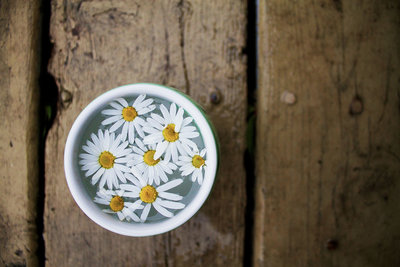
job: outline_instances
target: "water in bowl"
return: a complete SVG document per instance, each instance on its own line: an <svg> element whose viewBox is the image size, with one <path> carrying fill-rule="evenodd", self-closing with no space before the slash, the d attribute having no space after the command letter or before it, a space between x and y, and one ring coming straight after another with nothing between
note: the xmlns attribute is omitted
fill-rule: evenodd
<svg viewBox="0 0 400 267"><path fill-rule="evenodd" d="M108 104L98 108L95 115L87 122L87 126L85 131L82 135L79 152L77 152L75 165L80 171L80 176L90 198L94 199L98 190L98 182L95 186L91 184L91 176L86 178L85 173L81 168L81 165L78 164L79 158L79 154L86 153L81 147L85 145L87 140L91 140L90 134L95 133L97 136L98 129L104 130L109 129L112 124L104 126L100 123L107 117L101 113L102 110L112 108ZM195 197L200 188L198 181L192 182L191 178L191 174L187 176L181 176L178 165L178 169L174 171L172 175L167 174L169 181L179 178L183 178L183 183L167 191L167 192L174 193L181 195L183 199L179 201L187 206ZM143 118L148 118L152 112L162 116L159 106L162 104L169 109L171 102L147 94L146 99L151 98L155 101L153 103L157 107L151 112L141 116ZM145 223L151 223L163 221L168 219L160 214L152 207ZM200 152L205 146L201 132L194 119L189 125L194 126L201 135L197 137L190 140L195 142ZM139 96L137 95L131 95L133 96L123 98L130 104ZM167 209L176 215L182 210L173 210ZM116 136L122 132L122 126L119 129L115 131ZM192 116L185 110L184 114L184 118ZM95 203L102 210L108 207ZM134 202L136 199L127 198L126 201ZM108 214L118 220L119 220L116 214ZM141 210L137 214L140 218ZM137 223L131 220L130 223ZM179 104L177 104L177 109L179 108ZM139 137L137 133L135 137ZM162 180L160 185L163 184ZM205 157L207 159L207 153Z"/></svg>

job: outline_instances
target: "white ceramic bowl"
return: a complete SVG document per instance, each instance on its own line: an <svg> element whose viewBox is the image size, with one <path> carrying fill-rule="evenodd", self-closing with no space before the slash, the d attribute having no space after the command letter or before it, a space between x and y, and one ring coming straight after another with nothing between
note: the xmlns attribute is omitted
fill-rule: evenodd
<svg viewBox="0 0 400 267"><path fill-rule="evenodd" d="M116 233L129 236L151 236L169 231L181 225L191 218L201 207L210 193L217 173L218 165L218 140L211 124L204 112L196 103L184 94L174 89L160 85L144 83L121 86L111 90L101 95L92 101L80 114L75 121L69 133L66 144L64 156L64 164L66 179L72 195L78 205L89 218L102 227ZM157 222L133 223L120 221L105 213L95 204L89 195L83 183L83 179L89 179L81 176L78 163L78 157L81 147L83 134L87 128L87 124L106 106L112 101L120 97L128 97L141 94L145 94L150 97L160 98L175 103L183 108L194 120L203 139L204 144L207 150L207 171L200 189L190 203L183 209L171 218ZM190 179L189 176L183 179Z"/></svg>

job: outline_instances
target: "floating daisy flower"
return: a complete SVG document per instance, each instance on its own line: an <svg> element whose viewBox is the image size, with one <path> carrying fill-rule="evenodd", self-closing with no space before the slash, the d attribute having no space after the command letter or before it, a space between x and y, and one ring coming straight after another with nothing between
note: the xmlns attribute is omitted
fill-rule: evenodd
<svg viewBox="0 0 400 267"><path fill-rule="evenodd" d="M139 218L134 212L135 210L144 208L144 206L140 204L139 200L134 202L135 203L125 201L125 194L124 190L113 191L111 190L100 189L97 193L95 199L94 197L94 202L104 205L108 205L110 208L102 210L107 213L116 214L121 221L125 219L128 221L131 219L137 222L141 221Z"/></svg>
<svg viewBox="0 0 400 267"><path fill-rule="evenodd" d="M152 144L157 143L154 159L160 158L165 152L164 159L165 161L170 162L171 156L174 162L178 161L178 150L181 155L185 155L190 152L190 147L195 150L197 150L197 146L191 139L199 136L199 134L194 126L188 126L193 119L190 117L183 118L184 110L180 107L177 112L175 103L171 103L169 112L163 104L160 105L160 109L163 117L154 113L151 114L151 118L147 118L148 126L143 127L143 131L150 133L144 139L144 144Z"/></svg>
<svg viewBox="0 0 400 267"><path fill-rule="evenodd" d="M82 170L87 172L85 174L87 178L92 175L91 182L94 186L100 179L99 187L103 188L106 183L109 189L118 188L119 186L118 178L121 182L126 183L126 179L122 172L130 172L129 168L125 164L132 158L128 155L133 151L128 147L128 141L121 143L121 135L118 135L115 139L115 133L110 134L107 129L104 133L100 129L97 136L92 133L91 136L92 141L87 140L86 144L81 147L87 153L83 153L78 156L82 159L78 162L82 165Z"/></svg>
<svg viewBox="0 0 400 267"><path fill-rule="evenodd" d="M184 204L176 201L182 200L183 197L177 194L166 192L166 191L179 185L184 181L181 179L176 179L157 187L148 184L146 180L141 176L136 176L138 179L134 183L134 185L128 184L120 184L121 189L125 190L130 196L139 199L136 203L143 204L145 205L140 218L142 222L146 221L151 208L153 206L157 212L166 217L171 217L175 214L166 209L182 209L186 206Z"/></svg>
<svg viewBox="0 0 400 267"><path fill-rule="evenodd" d="M160 179L164 182L168 182L168 178L166 174L172 174L177 168L176 164L159 159L154 159L154 157L156 146L155 144L145 146L140 139L136 138L135 142L137 146L132 146L133 153L132 156L132 160L128 161L127 165L132 167L130 171L136 175L143 175L143 178L148 181L149 184L152 185L154 180L155 185L160 185Z"/></svg>
<svg viewBox="0 0 400 267"><path fill-rule="evenodd" d="M180 156L178 161L177 164L181 166L179 169L182 173L180 174L183 176L187 176L192 173L192 182L196 182L196 179L201 186L203 179L203 170L205 171L207 167L207 161L204 157L206 153L206 149L205 148L199 153L195 153L191 151L190 150L189 156Z"/></svg>
<svg viewBox="0 0 400 267"><path fill-rule="evenodd" d="M101 113L110 117L102 121L102 124L105 125L113 124L109 130L110 132L114 132L122 126L122 140L125 141L128 134L129 143L133 143L135 138L135 129L142 138L145 136L142 130L142 126L146 124L145 120L139 116L150 112L155 109L155 105L152 105L153 101L154 100L150 98L145 100L146 95L140 95L134 100L130 106L125 99L121 98L116 99L116 102L111 102L110 105L114 108L103 110Z"/></svg>

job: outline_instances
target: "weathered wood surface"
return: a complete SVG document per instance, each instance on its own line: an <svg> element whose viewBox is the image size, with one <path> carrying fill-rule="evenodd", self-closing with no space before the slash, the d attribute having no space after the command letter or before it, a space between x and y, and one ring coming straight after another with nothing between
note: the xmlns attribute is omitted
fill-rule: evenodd
<svg viewBox="0 0 400 267"><path fill-rule="evenodd" d="M254 266L400 266L400 232L400 125L399 100L400 72L399 63L400 21L398 1L260 1L259 14L259 60L257 145L256 216L254 247ZM286 91L286 96L281 100L282 93Z"/></svg>
<svg viewBox="0 0 400 267"><path fill-rule="evenodd" d="M1 172L0 187L0 266L37 266L36 252L37 246L36 210L39 169L38 168L39 141L38 120L39 88L38 84L39 68L40 22L39 1L1 1L0 6L0 123L0 168Z"/></svg>
<svg viewBox="0 0 400 267"><path fill-rule="evenodd" d="M246 100L246 59L242 52L245 45L246 5L238 1L76 1L52 0L51 37L54 43L54 51L49 68L58 83L61 99L58 114L46 142L46 167L45 230L46 262L48 266L71 266L83 264L87 266L199 266L215 265L236 266L241 265L243 254L245 192L245 175L242 162L243 158ZM178 88L187 93L204 106L217 128L224 156L221 163L220 174L211 196L199 213L188 222L172 232L150 238L133 238L121 236L102 229L84 215L72 199L66 184L63 169L63 151L68 132L76 116L96 96L111 88L125 84L145 81L164 84ZM208 95L214 91L219 91L222 101L218 104L212 104Z"/></svg>

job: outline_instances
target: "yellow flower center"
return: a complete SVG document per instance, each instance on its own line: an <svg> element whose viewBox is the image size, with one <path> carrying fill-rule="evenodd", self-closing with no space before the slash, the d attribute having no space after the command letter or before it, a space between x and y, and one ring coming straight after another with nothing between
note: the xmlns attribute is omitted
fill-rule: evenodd
<svg viewBox="0 0 400 267"><path fill-rule="evenodd" d="M125 121L132 121L136 118L138 114L135 108L131 106L130 106L123 108L122 113L122 114Z"/></svg>
<svg viewBox="0 0 400 267"><path fill-rule="evenodd" d="M145 153L143 157L144 162L148 165L151 166L153 166L157 164L160 160L161 159L154 160L154 155L156 151L154 150L150 150L146 152Z"/></svg>
<svg viewBox="0 0 400 267"><path fill-rule="evenodd" d="M99 159L99 163L103 168L108 169L112 168L114 164L114 161L116 158L113 154L107 151L104 151L100 154Z"/></svg>
<svg viewBox="0 0 400 267"><path fill-rule="evenodd" d="M165 139L166 140L169 142L174 142L179 139L179 133L175 132L175 124L168 124L166 128L162 132Z"/></svg>
<svg viewBox="0 0 400 267"><path fill-rule="evenodd" d="M205 164L205 160L199 155L195 155L192 159L192 164L195 168L199 168L203 165Z"/></svg>
<svg viewBox="0 0 400 267"><path fill-rule="evenodd" d="M114 196L111 200L109 205L110 205L111 210L115 212L121 211L124 207L124 200L119 196Z"/></svg>
<svg viewBox="0 0 400 267"><path fill-rule="evenodd" d="M144 202L147 203L153 203L156 199L158 195L158 193L154 187L150 185L148 185L142 188L140 193L139 194L140 199Z"/></svg>

